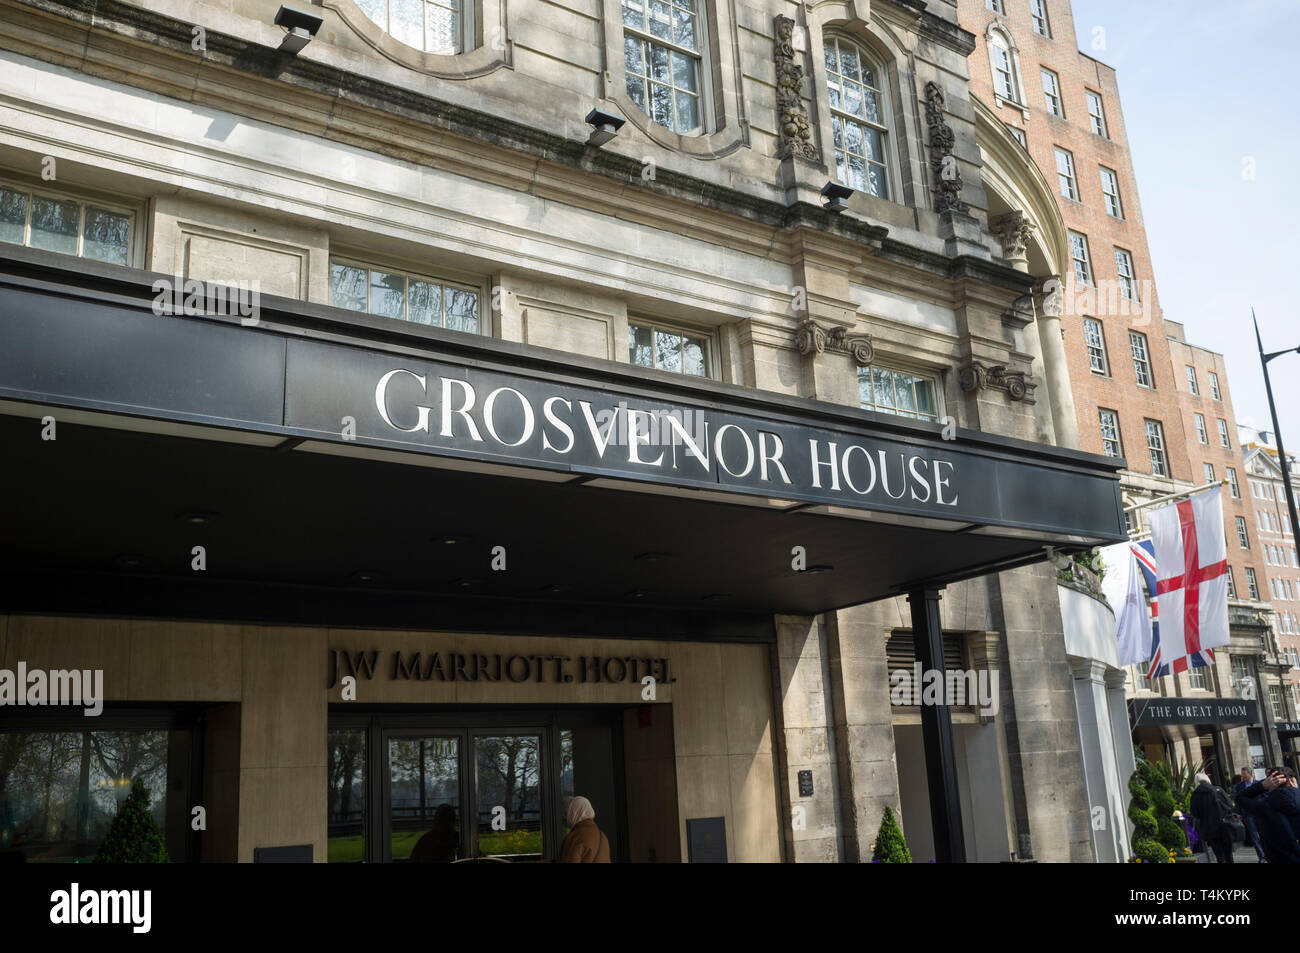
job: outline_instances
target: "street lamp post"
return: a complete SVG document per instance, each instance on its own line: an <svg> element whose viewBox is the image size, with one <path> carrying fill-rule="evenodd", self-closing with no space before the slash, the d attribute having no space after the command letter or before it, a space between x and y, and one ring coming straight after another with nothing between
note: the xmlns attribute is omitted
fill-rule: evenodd
<svg viewBox="0 0 1300 953"><path fill-rule="evenodd" d="M1268 362L1279 356L1293 352L1300 353L1300 347L1269 353L1264 353L1257 321L1252 307L1252 320L1254 324L1274 433L1277 445L1279 459L1291 526L1291 534L1300 552L1300 523L1297 519L1297 509L1290 474L1274 401L1268 369Z"/></svg>

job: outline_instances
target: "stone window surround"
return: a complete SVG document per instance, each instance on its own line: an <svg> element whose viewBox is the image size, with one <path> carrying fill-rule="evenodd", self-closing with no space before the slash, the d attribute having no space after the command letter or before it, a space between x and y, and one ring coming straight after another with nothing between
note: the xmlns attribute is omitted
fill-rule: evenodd
<svg viewBox="0 0 1300 953"><path fill-rule="evenodd" d="M487 74L512 64L512 45L507 33L507 0L464 0L466 8L473 6L472 25L474 34L472 48L458 54L437 54L415 49L395 39L376 24L363 12L354 0L312 0L325 9L332 11L359 37L384 57L400 65L442 79L468 79Z"/></svg>
<svg viewBox="0 0 1300 953"><path fill-rule="evenodd" d="M824 144L823 159L833 168L833 140L825 62L824 39L828 33L850 40L872 59L882 74L884 106L888 128L885 141L889 198L870 197L872 201L908 206L928 207L926 197L917 195L917 183L927 184L920 146L923 138L918 105L903 103L901 90L914 88L914 77L898 67L915 59L897 40L890 29L871 13L869 22L860 19L853 1L819 3L814 9L805 9L808 20L806 27L813 99L817 107L817 128L820 142Z"/></svg>
<svg viewBox="0 0 1300 953"><path fill-rule="evenodd" d="M993 36L998 35L1002 42L996 45L1002 45L1008 52L1012 68L1012 80L1015 86L1016 99L1009 100L1001 96L997 91L997 83L993 68L993 56L989 54L990 68L996 104L1007 103L1022 112L1028 119L1028 99L1024 84L1018 46L1009 30L1002 24L995 20L989 23L985 32L986 46L993 45Z"/></svg>
<svg viewBox="0 0 1300 953"><path fill-rule="evenodd" d="M628 312L626 322L629 327L642 327L701 338L707 341L708 352L706 356L706 373L701 379L716 381L722 381L721 369L723 361L719 331L718 327L709 327L676 321L665 321L635 310ZM619 360L627 360L630 364L630 355L627 351L629 344L624 340L621 344L624 353L619 356ZM665 370L661 368L645 368L651 370L659 370L665 373L685 374L685 372ZM691 378L695 375L684 375Z"/></svg>
<svg viewBox="0 0 1300 953"><path fill-rule="evenodd" d="M623 47L624 39L621 0L602 0L603 48L602 80L604 100L615 105L620 115L652 141L664 148L703 158L721 158L750 143L749 128L740 91L742 87L741 68L738 54L737 17L733 0L700 0L698 15L704 42L700 51L701 120L703 132L685 136L669 130L655 122L628 96Z"/></svg>
<svg viewBox="0 0 1300 953"><path fill-rule="evenodd" d="M406 278L474 289L479 294L478 331L473 333L489 337L495 336L490 282L488 278L450 269L430 269L428 264L421 265L407 259L376 257L373 253L367 254L350 246L330 246L327 263L332 266L335 262L385 273L400 274ZM358 312L378 317L385 316L367 312Z"/></svg>

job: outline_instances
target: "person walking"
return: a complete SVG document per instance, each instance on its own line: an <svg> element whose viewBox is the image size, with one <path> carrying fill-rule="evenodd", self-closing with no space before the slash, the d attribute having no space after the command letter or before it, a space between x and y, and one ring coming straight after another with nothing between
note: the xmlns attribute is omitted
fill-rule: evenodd
<svg viewBox="0 0 1300 953"><path fill-rule="evenodd" d="M566 823L570 830L561 845L559 863L610 863L609 840L596 824L594 808L586 797L576 795L570 802L566 810Z"/></svg>
<svg viewBox="0 0 1300 953"><path fill-rule="evenodd" d="M1250 842L1256 851L1258 859L1261 863L1266 862L1266 858L1262 843L1257 820L1254 815L1254 803L1253 799L1241 797L1242 792L1255 782L1252 769L1248 767L1241 767L1240 776L1233 786L1232 793L1234 801L1240 812Z"/></svg>
<svg viewBox="0 0 1300 953"><path fill-rule="evenodd" d="M1207 852L1212 849L1218 863L1233 863L1232 839L1230 830L1224 822L1218 798L1207 774L1201 772L1196 774L1197 785L1190 797L1190 811L1195 821L1198 832L1207 846Z"/></svg>
<svg viewBox="0 0 1300 953"><path fill-rule="evenodd" d="M1242 798L1251 802L1253 814L1257 821L1266 858L1268 863L1300 863L1300 838L1296 837L1300 829L1300 794L1294 768L1269 768L1268 777L1249 786L1242 791Z"/></svg>

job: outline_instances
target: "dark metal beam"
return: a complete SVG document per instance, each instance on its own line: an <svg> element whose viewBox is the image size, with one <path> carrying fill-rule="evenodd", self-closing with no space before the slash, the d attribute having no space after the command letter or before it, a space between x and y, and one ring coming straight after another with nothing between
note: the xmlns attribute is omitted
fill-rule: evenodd
<svg viewBox="0 0 1300 953"><path fill-rule="evenodd" d="M923 737L935 857L938 862L964 862L966 858L961 816L951 715L944 692L941 704L923 704L921 708ZM911 609L914 645L923 671L945 671L938 588L915 589L908 597Z"/></svg>

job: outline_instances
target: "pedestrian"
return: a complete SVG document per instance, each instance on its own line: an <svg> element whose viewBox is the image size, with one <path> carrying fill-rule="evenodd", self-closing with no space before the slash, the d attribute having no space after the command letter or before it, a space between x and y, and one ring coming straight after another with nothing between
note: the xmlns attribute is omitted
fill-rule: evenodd
<svg viewBox="0 0 1300 953"><path fill-rule="evenodd" d="M561 845L559 863L610 863L609 840L596 824L594 810L589 800L582 796L575 796L570 802L566 810L566 824L571 829Z"/></svg>
<svg viewBox="0 0 1300 953"><path fill-rule="evenodd" d="M1196 774L1197 786L1190 796L1190 812L1194 819L1201 838L1207 845L1207 852L1212 849L1218 863L1233 863L1233 856L1231 830L1223 817L1219 799L1208 775L1201 772Z"/></svg>
<svg viewBox="0 0 1300 953"><path fill-rule="evenodd" d="M1253 799L1241 797L1242 792L1255 782L1252 769L1248 767L1241 767L1240 776L1233 786L1232 792L1234 801L1240 812L1250 842L1256 851L1258 860L1266 863L1266 858L1262 843L1257 820L1254 815L1254 803Z"/></svg>
<svg viewBox="0 0 1300 953"><path fill-rule="evenodd" d="M1300 828L1300 791L1297 787L1296 772L1290 767L1268 769L1268 776L1244 789L1241 796L1251 802L1253 814L1257 822L1266 859L1270 863L1300 863L1300 840L1296 837Z"/></svg>
<svg viewBox="0 0 1300 953"><path fill-rule="evenodd" d="M437 806L430 829L416 843L410 854L409 863L453 863L460 848L460 839L455 820L455 810L447 803Z"/></svg>

